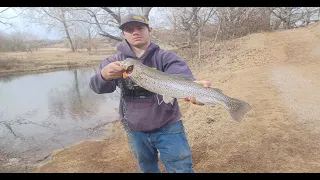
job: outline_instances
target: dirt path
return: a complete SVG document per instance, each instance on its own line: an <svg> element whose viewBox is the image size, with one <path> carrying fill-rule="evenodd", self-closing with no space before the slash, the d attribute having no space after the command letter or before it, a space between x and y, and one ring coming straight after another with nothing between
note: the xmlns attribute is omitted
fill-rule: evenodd
<svg viewBox="0 0 320 180"><path fill-rule="evenodd" d="M319 80L314 78L310 79L305 77L297 71L295 67L286 66L274 67L272 70L272 79L275 85L278 89L288 109L297 115L302 124L308 124L312 126L308 128L319 128L314 125L320 125L320 120L319 122L320 114L320 85Z"/></svg>
<svg viewBox="0 0 320 180"><path fill-rule="evenodd" d="M218 87L230 96L245 100L250 103L253 108L247 115L244 121L238 123L232 120L226 110L219 106L214 107L198 106L182 102L180 103L188 139L193 152L194 168L195 172L319 172L320 166L320 83L320 63L319 59L320 24L309 28L292 30L281 32L250 35L242 39L241 47L233 48L221 54L215 54L215 60L204 69L195 74L197 78L211 81L214 86ZM35 172L138 172L137 165L130 152L124 132L116 122L112 128L114 135L101 142L82 142L67 149L54 154L52 161L39 168ZM213 72L211 66L222 70Z"/></svg>
<svg viewBox="0 0 320 180"><path fill-rule="evenodd" d="M283 51L285 54L285 63L280 64L272 68L271 73L271 78L281 95L287 108L294 114L298 117L300 123L305 125L309 124L309 128L314 129L315 132L320 130L320 129L315 129L320 122L318 121L320 116L320 82L319 78L320 73L319 69L320 57L320 31L315 31L316 29L311 27L311 28L304 30L293 31L286 33L286 39ZM273 36L273 39L278 37Z"/></svg>

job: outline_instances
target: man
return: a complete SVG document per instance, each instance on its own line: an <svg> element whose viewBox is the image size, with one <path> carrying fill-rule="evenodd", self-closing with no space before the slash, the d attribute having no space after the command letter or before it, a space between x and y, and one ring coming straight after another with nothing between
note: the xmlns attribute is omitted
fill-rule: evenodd
<svg viewBox="0 0 320 180"><path fill-rule="evenodd" d="M116 49L120 52L103 60L99 67L99 71L90 80L90 88L95 92L99 94L114 92L117 85L121 90L121 95L119 113L123 124L128 136L131 150L138 162L140 172L147 173L157 173L161 172L158 166L158 152L167 172L172 173L185 172L193 173L192 164L192 156L190 148L186 138L184 127L181 120L182 116L176 98L173 104L157 103L162 101L162 96L150 92L140 87L128 78L123 77L125 70L120 66L119 62L129 57L137 59L146 65L167 73L185 75L195 80L187 64L179 57L172 52L160 49L159 46L150 41L150 33L152 30L149 26L148 20L141 15L130 14L122 18L120 27L124 40ZM204 105L192 97L187 97L183 99L199 105ZM204 85L204 87L209 87L211 83L204 81L195 81Z"/></svg>

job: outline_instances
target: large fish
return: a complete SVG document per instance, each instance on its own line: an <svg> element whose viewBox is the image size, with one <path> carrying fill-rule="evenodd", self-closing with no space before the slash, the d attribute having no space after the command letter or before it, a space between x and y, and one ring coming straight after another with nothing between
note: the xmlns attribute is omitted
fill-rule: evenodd
<svg viewBox="0 0 320 180"><path fill-rule="evenodd" d="M120 62L120 65L126 70L125 75L141 87L145 89L163 96L163 102L173 104L174 98L178 98L193 97L198 101L206 105L222 105L229 112L231 116L234 120L238 121L242 120L247 112L251 110L251 106L246 102L242 100L230 97L224 94L220 89L209 87L207 88L200 84L193 81L193 80L186 76L174 74L170 74L154 69L143 64L139 61L131 58L128 58Z"/></svg>

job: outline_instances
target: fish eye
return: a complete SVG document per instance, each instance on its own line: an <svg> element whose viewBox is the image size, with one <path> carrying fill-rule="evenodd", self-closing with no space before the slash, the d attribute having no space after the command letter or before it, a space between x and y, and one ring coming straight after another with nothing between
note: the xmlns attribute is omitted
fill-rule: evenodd
<svg viewBox="0 0 320 180"><path fill-rule="evenodd" d="M133 65L129 65L131 66L127 66L129 67L127 68L129 71L133 70Z"/></svg>

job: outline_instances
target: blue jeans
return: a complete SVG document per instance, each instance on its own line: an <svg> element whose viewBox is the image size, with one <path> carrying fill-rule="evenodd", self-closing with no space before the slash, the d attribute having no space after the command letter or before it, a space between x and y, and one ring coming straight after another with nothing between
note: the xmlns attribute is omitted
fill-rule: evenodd
<svg viewBox="0 0 320 180"><path fill-rule="evenodd" d="M184 127L181 121L179 121L161 129L153 132L144 133L144 132L127 131L128 138L130 145L131 151L136 159L137 159L141 174L142 173L159 173L161 172L158 165L158 151L160 154L160 158L165 168L167 173L194 173L192 166L192 156L190 148L186 138Z"/></svg>

